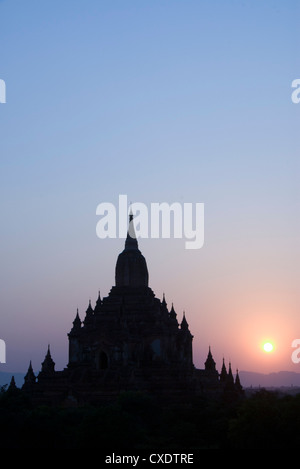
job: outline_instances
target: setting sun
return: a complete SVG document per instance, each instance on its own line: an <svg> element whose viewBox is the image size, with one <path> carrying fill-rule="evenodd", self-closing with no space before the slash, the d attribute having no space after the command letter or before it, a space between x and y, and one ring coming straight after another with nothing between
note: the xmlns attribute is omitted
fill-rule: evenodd
<svg viewBox="0 0 300 469"><path fill-rule="evenodd" d="M268 353L272 351L273 351L274 347L272 343L269 342L265 342L267 343L264 343L263 347L264 351Z"/></svg>

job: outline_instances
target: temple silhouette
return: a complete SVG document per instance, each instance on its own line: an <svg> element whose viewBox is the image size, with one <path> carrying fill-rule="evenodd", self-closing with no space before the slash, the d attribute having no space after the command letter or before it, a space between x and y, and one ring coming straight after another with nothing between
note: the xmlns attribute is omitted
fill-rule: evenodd
<svg viewBox="0 0 300 469"><path fill-rule="evenodd" d="M221 373L217 371L210 347L203 369L197 369L193 363L193 337L184 313L180 323L172 303L169 311L164 294L162 300L158 299L148 284L149 277L146 260L139 249L133 226L134 221L131 213L129 217L129 226L124 249L118 256L115 269L115 284L111 289L107 297L101 298L99 292L94 309L90 301L83 320L80 319L78 310L68 337L69 343L69 360L65 369L56 372L49 346L39 374L35 377L31 361L22 388L36 404L67 405L97 404L115 398L123 391L140 391L171 399L200 395L217 397L226 394L237 397L243 392L238 373L234 379L230 364L227 372L223 358Z"/></svg>

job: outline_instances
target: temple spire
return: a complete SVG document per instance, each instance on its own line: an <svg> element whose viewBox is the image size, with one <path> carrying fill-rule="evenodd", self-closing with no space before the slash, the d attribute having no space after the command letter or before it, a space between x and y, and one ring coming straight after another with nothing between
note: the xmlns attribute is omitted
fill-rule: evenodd
<svg viewBox="0 0 300 469"><path fill-rule="evenodd" d="M73 322L73 326L71 330L71 332L78 331L81 327L81 320L80 320L78 308L77 307L77 311L76 316Z"/></svg>
<svg viewBox="0 0 300 469"><path fill-rule="evenodd" d="M44 360L42 363L42 368L41 373L48 374L54 373L55 364L51 356L50 349L50 345L48 345L48 349Z"/></svg>
<svg viewBox="0 0 300 469"><path fill-rule="evenodd" d="M220 381L222 382L226 382L227 376L227 372L224 359L223 357L223 362L221 371L220 376Z"/></svg>
<svg viewBox="0 0 300 469"><path fill-rule="evenodd" d="M96 304L94 309L94 313L96 314L101 311L101 308L102 302L100 294L100 289L98 292L98 297L96 301Z"/></svg>
<svg viewBox="0 0 300 469"><path fill-rule="evenodd" d="M237 391L242 392L242 387L240 381L238 370L238 368L236 371L235 386L237 390Z"/></svg>
<svg viewBox="0 0 300 469"><path fill-rule="evenodd" d="M10 384L8 388L8 391L13 392L17 389L17 386L16 385L14 376L12 376L11 379Z"/></svg>
<svg viewBox="0 0 300 469"><path fill-rule="evenodd" d="M229 368L227 378L229 384L232 385L234 384L234 380L231 367L231 362L229 362Z"/></svg>
<svg viewBox="0 0 300 469"><path fill-rule="evenodd" d="M216 371L216 364L214 360L212 355L210 346L209 345L209 350L207 358L205 362L205 370L210 371Z"/></svg>
<svg viewBox="0 0 300 469"><path fill-rule="evenodd" d="M129 224L126 241L125 242L125 248L122 253L119 254L116 265L115 274L116 287L148 287L149 276L146 261L140 250L139 251L133 224L134 221L132 212L130 210L129 219Z"/></svg>
<svg viewBox="0 0 300 469"><path fill-rule="evenodd" d="M174 309L173 302L172 303L171 309L169 314L171 319L176 319L177 315Z"/></svg>
<svg viewBox="0 0 300 469"><path fill-rule="evenodd" d="M185 311L183 311L183 318L181 322L181 329L184 330L188 330L189 328L189 326L186 319L185 315Z"/></svg>
<svg viewBox="0 0 300 469"><path fill-rule="evenodd" d="M28 388L32 387L35 383L36 381L36 377L33 371L32 364L31 359L29 365L28 370L24 378L24 383L23 388Z"/></svg>
<svg viewBox="0 0 300 469"><path fill-rule="evenodd" d="M132 209L130 207L129 219L129 223L128 227L127 236L125 243L125 250L138 250L138 245L135 232L134 225Z"/></svg>
<svg viewBox="0 0 300 469"><path fill-rule="evenodd" d="M91 300L89 300L89 304L87 309L86 311L86 315L84 321L83 320L84 325L90 324L91 323L93 319L93 315L94 313L93 309L91 305Z"/></svg>

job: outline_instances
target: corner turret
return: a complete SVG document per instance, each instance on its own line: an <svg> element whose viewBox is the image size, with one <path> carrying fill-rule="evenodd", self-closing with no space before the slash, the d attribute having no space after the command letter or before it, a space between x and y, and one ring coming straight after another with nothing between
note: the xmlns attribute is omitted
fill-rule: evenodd
<svg viewBox="0 0 300 469"><path fill-rule="evenodd" d="M216 364L214 360L212 355L210 346L209 345L209 350L207 358L205 362L205 369L206 371L210 371L215 372L216 370Z"/></svg>
<svg viewBox="0 0 300 469"><path fill-rule="evenodd" d="M54 374L55 370L55 364L51 356L50 349L50 345L48 345L48 349L44 360L42 363L42 368L40 374L45 375L49 375Z"/></svg>
<svg viewBox="0 0 300 469"><path fill-rule="evenodd" d="M24 378L24 383L22 387L24 389L32 388L32 387L36 382L36 377L33 371L32 364L31 359L29 365L28 370Z"/></svg>

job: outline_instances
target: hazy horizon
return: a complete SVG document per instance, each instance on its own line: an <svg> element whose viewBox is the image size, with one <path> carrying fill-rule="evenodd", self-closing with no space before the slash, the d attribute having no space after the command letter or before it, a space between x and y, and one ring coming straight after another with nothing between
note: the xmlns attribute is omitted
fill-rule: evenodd
<svg viewBox="0 0 300 469"><path fill-rule="evenodd" d="M68 363L68 336L78 307L82 321L90 299L93 307L98 295L107 296L114 283L114 270L118 254L123 250L124 239L99 239L96 234L98 203L109 202L117 205L119 194L127 194L128 200L149 205L154 202L204 203L204 246L197 250L186 250L183 239L139 239L139 246L148 264L150 286L159 299L165 294L169 309L173 303L180 322L184 311L193 336L194 365L202 369L210 346L219 372L224 358L235 369L267 373L284 370L300 372L300 365L292 362L292 341L299 337L299 121L300 105L291 102L292 81L300 77L298 42L299 2L274 0L245 2L195 1L140 2L136 0L52 2L10 1L0 1L1 29L0 79L6 83L6 103L0 103L1 129L0 156L0 212L2 224L1 258L0 337L6 344L6 364L0 363L0 371L27 372L30 359L35 372L39 371L49 343L56 369L63 369ZM261 349L264 340L274 343L274 351L268 354Z"/></svg>

